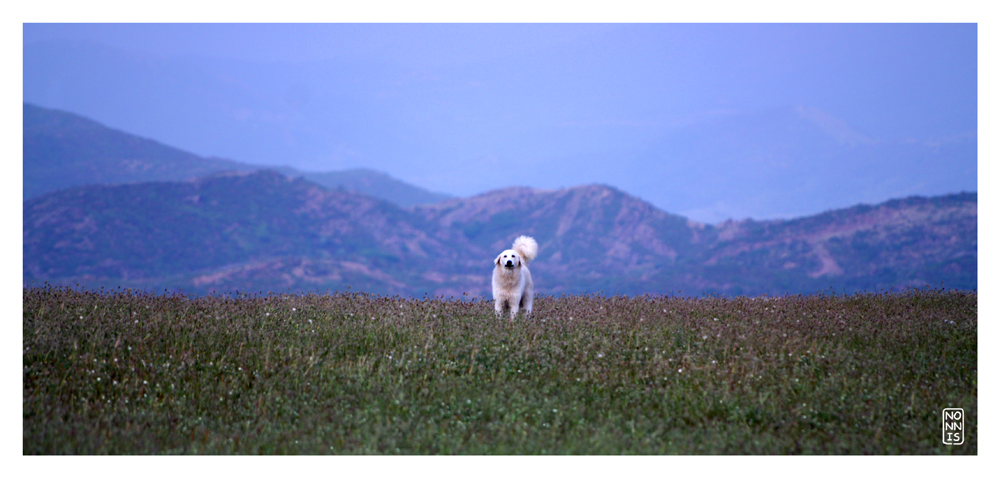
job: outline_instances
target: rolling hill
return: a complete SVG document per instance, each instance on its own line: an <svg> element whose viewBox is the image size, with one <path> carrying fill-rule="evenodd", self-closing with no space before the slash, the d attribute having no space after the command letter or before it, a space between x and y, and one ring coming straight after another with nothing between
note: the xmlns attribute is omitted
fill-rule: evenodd
<svg viewBox="0 0 1000 478"><path fill-rule="evenodd" d="M63 190L24 202L24 278L57 282L62 278L104 284L118 283L137 288L177 288L205 292L220 283L219 289L272 289L280 283L294 285L351 283L386 293L401 289L407 280L421 282L414 272L438 259L427 252L442 250L440 239L426 235L412 215L391 203L350 191L329 190L300 179L292 179L273 171L223 173L194 181L85 186ZM404 255L410 267L395 267Z"/></svg>
<svg viewBox="0 0 1000 478"><path fill-rule="evenodd" d="M600 292L610 294L747 295L854 291L923 286L974 289L977 284L977 194L969 193L929 198L914 197L871 206L863 205L787 221L745 221L706 225L664 212L611 186L591 185L555 190L509 188L409 210L356 192L331 190L270 171L219 174L193 181L74 187L24 201L24 283L74 284L180 290L197 294L223 292L359 290L381 294L475 296L488 295L492 257L520 233L534 235L540 244L539 257L531 266L540 294Z"/></svg>

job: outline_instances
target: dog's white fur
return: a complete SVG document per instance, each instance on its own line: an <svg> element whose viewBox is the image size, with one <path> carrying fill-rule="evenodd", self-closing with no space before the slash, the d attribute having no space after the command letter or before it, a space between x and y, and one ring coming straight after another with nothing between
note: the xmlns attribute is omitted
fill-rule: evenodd
<svg viewBox="0 0 1000 478"><path fill-rule="evenodd" d="M537 256L537 243L533 238L523 235L514 240L512 248L501 252L494 261L495 265L492 278L492 288L495 305L495 312L499 318L505 310L510 309L510 318L514 319L522 307L529 316L532 311L533 295L533 282L527 264Z"/></svg>

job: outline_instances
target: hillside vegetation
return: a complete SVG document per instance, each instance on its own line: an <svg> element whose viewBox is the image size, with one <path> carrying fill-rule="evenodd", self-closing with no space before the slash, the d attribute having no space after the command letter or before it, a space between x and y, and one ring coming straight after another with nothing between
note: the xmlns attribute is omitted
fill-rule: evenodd
<svg viewBox="0 0 1000 478"><path fill-rule="evenodd" d="M725 299L582 295L538 298L532 319L496 320L490 302L388 297L363 294L242 296L190 298L123 291L86 292L49 287L23 289L23 449L26 454L903 454L977 454L977 294L924 289L901 293ZM966 443L956 447L941 444L941 410L952 407L965 408Z"/></svg>
<svg viewBox="0 0 1000 478"><path fill-rule="evenodd" d="M221 174L188 182L161 182L65 189L26 201L23 207L24 280L26 285L55 284L139 288L201 294L238 291L253 292L363 291L389 295L488 296L491 259L521 233L537 238L540 256L531 265L539 292L550 294L579 293L692 295L719 294L728 296L797 293L875 291L929 286L973 290L977 287L977 194L969 193L929 198L916 197L834 211L787 221L739 221L706 226L666 212L612 187L595 185L553 190L510 188L409 210L357 192L332 190L270 171Z"/></svg>

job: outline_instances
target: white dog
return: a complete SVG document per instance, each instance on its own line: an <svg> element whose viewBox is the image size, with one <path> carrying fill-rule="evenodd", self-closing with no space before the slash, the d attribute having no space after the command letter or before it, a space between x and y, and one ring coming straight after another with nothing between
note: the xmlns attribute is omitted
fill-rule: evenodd
<svg viewBox="0 0 1000 478"><path fill-rule="evenodd" d="M525 309L527 314L531 315L533 299L533 282L527 264L536 257L538 247L536 242L533 238L522 235L515 240L511 249L505 250L496 257L492 280L492 289L495 302L495 312L499 318L506 309L510 309L510 318L514 319L521 308Z"/></svg>

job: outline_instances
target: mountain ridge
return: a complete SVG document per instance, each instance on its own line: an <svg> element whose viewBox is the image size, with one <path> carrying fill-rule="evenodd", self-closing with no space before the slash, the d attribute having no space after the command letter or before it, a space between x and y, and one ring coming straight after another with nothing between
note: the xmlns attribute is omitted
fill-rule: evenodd
<svg viewBox="0 0 1000 478"><path fill-rule="evenodd" d="M611 185L591 184L555 189L507 187L464 198L449 198L405 185L389 198L371 193L403 184L380 172L358 170L345 172L355 186L344 187L334 173L302 173L290 168L267 169L217 158L203 158L163 144L109 128L80 116L24 104L25 196L23 204L23 281L183 290L195 293L242 290L341 290L345 287L385 294L488 296L491 258L519 234L533 235L539 242L540 259L531 265L541 293L670 293L743 295L814 292L833 288L842 291L945 284L973 290L977 285L977 193L896 199L872 205L863 204L785 220L747 220L705 224L663 210ZM29 186L40 184L59 189L28 198ZM75 180L120 184L75 185L64 181ZM855 131L842 132L847 140L861 141ZM835 121L825 127L843 129ZM814 121L831 123L821 115Z"/></svg>
<svg viewBox="0 0 1000 478"><path fill-rule="evenodd" d="M119 184L156 181L184 181L224 171L246 171L273 169L292 177L302 177L327 188L355 190L407 207L444 200L451 196L425 190L398 180L385 173L367 169L320 172L300 171L294 168L247 164L224 158L204 157L149 139L106 126L87 117L64 111L45 108L29 103L23 103L23 145L24 153L23 200L63 188L91 184Z"/></svg>
<svg viewBox="0 0 1000 478"><path fill-rule="evenodd" d="M531 266L540 293L705 294L744 295L869 290L929 285L976 288L976 193L968 193L930 198L906 198L872 206L862 205L789 221L731 221L714 227L668 213L610 186L589 185L553 190L507 188L468 198L408 209L355 192L330 190L270 170L221 174L193 181L81 187L51 193L24 202L24 283L83 284L181 290L197 294L232 291L296 290L359 290L384 294L488 297L492 257L523 232L539 241L539 257Z"/></svg>

